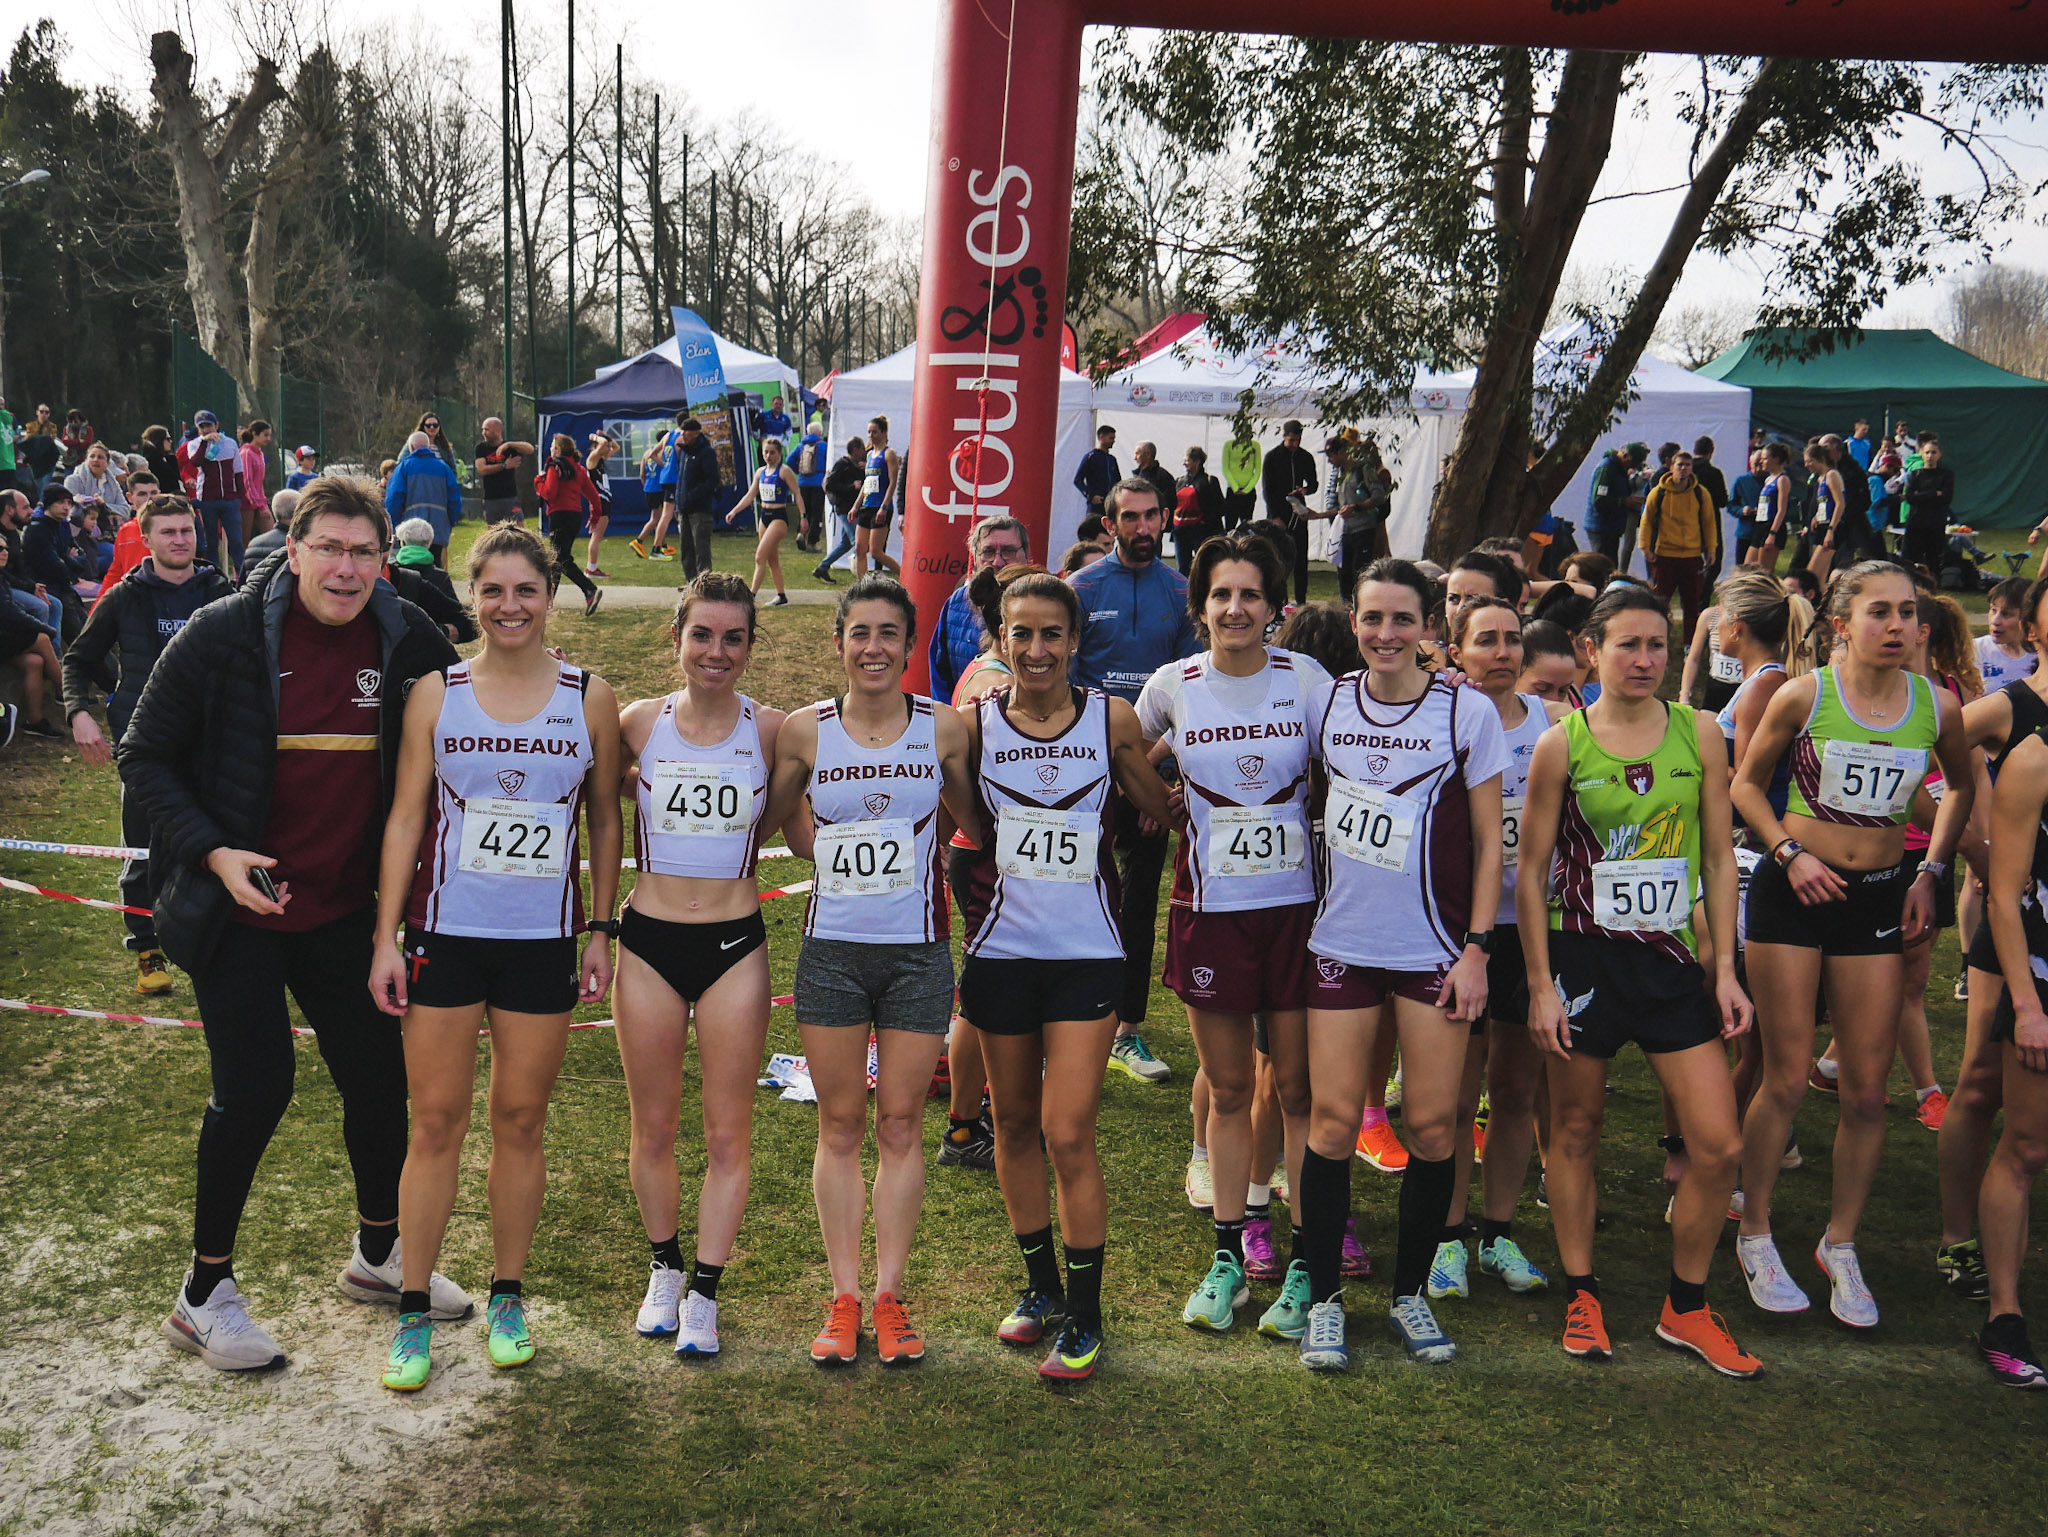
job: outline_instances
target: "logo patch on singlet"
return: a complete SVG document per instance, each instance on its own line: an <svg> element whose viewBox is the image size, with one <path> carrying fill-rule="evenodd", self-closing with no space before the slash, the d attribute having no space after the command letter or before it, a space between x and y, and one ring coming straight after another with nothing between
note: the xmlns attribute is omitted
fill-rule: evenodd
<svg viewBox="0 0 2048 1537"><path fill-rule="evenodd" d="M1263 756L1248 754L1237 758L1236 765L1243 776L1248 779L1256 779L1260 777L1264 764Z"/></svg>
<svg viewBox="0 0 2048 1537"><path fill-rule="evenodd" d="M1059 770L1056 764L1048 763L1042 763L1036 766L1036 772L1043 785L1050 787L1055 783L1059 776Z"/></svg>
<svg viewBox="0 0 2048 1537"><path fill-rule="evenodd" d="M1317 958L1317 971L1325 982L1335 984L1343 978L1347 970L1345 963L1327 958Z"/></svg>
<svg viewBox="0 0 2048 1537"><path fill-rule="evenodd" d="M1384 774L1390 763L1390 759L1384 755L1375 754L1368 757L1366 761L1366 765L1370 774L1376 777Z"/></svg>
<svg viewBox="0 0 2048 1537"><path fill-rule="evenodd" d="M526 776L523 771L515 769L504 769L497 772L496 781L507 796L515 796L523 785Z"/></svg>
<svg viewBox="0 0 2048 1537"><path fill-rule="evenodd" d="M884 792L871 792L863 796L863 805L872 817L881 818L891 804L891 796Z"/></svg>
<svg viewBox="0 0 2048 1537"><path fill-rule="evenodd" d="M1209 989L1214 979L1214 970L1207 967L1194 967L1190 973L1197 988L1205 990Z"/></svg>
<svg viewBox="0 0 2048 1537"><path fill-rule="evenodd" d="M1630 791L1637 795L1643 795L1648 793L1655 781L1655 770L1652 764L1646 762L1626 765L1624 772L1625 781Z"/></svg>

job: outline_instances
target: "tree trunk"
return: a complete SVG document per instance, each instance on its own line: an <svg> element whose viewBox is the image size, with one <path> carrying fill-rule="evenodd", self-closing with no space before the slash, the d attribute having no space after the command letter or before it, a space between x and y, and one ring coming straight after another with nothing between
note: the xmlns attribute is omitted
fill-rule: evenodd
<svg viewBox="0 0 2048 1537"><path fill-rule="evenodd" d="M1572 51L1561 73L1541 155L1522 205L1519 166L1509 167L1510 139L1521 139L1520 114L1510 111L1495 169L1497 211L1514 217L1502 237L1513 244L1503 252L1500 305L1481 354L1458 439L1434 496L1425 554L1446 565L1471 548L1489 529L1508 527L1517 511L1529 440L1529 409L1534 351L1590 196L1610 150L1622 79L1631 55Z"/></svg>
<svg viewBox="0 0 2048 1537"><path fill-rule="evenodd" d="M245 399L253 405L253 375L248 371L243 325L231 282L222 187L230 170L257 137L264 113L286 96L275 61L259 57L245 93L235 106L217 147L209 152L205 140L208 112L193 90L195 62L175 31L155 33L151 39L152 94L161 112L160 134L173 169L179 196L178 226L186 263L186 290L191 300L198 338L209 353L234 375Z"/></svg>
<svg viewBox="0 0 2048 1537"><path fill-rule="evenodd" d="M1794 64L1786 59L1765 59L1721 135L1693 177L1664 242L1578 403L1568 412L1553 442L1522 476L1515 532L1526 535L1570 480L1607 426L1713 208L1776 105L1780 89Z"/></svg>
<svg viewBox="0 0 2048 1537"><path fill-rule="evenodd" d="M283 336L276 309L276 272L279 225L289 183L284 176L274 176L259 192L252 207L250 227L241 262L249 322L246 381L243 385L246 409L259 416L268 415L274 420L281 411L281 352Z"/></svg>

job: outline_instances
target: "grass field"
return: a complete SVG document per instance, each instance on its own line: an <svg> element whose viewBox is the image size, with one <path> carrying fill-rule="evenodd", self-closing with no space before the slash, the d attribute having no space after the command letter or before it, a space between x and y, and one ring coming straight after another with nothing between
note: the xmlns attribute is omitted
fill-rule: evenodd
<svg viewBox="0 0 2048 1537"><path fill-rule="evenodd" d="M208 1078L200 1033L0 1013L0 1284L15 1338L0 1373L0 1530L110 1531L1141 1533L1331 1532L2036 1532L2047 1402L1994 1389L1967 1345L1981 1310L1948 1297L1934 1279L1934 1139L1911 1118L1911 1088L1896 1076L1888 1156L1861 1242L1886 1323L1873 1339L1849 1339L1822 1316L1769 1324L1748 1304L1724 1247L1709 1294L1770 1370L1756 1384L1731 1384L1660 1348L1650 1337L1668 1266L1655 1085L1638 1054L1617 1061L1602 1169L1601 1271L1617 1359L1588 1368L1558 1351L1563 1304L1552 1294L1517 1299L1475 1274L1473 1299L1441 1306L1463 1353L1446 1369L1409 1366L1382 1332L1385 1283L1354 1284L1351 1374L1314 1380L1245 1323L1223 1338L1185 1330L1177 1312L1208 1262L1209 1228L1180 1195L1194 1054L1178 1003L1155 985L1147 1037L1176 1074L1164 1088L1110 1078L1100 1120L1110 1196L1106 1365L1078 1390L1048 1390L992 1333L1022 1272L992 1175L934 1167L909 1292L931 1354L915 1373L818 1373L802 1352L829 1298L808 1183L814 1112L764 1095L757 1101L753 1198L722 1292L724 1357L692 1368L630 1332L647 1257L625 1172L626 1100L615 1045L604 1030L573 1035L550 1126L552 1184L528 1279L540 1356L528 1370L486 1383L479 1324L441 1330L435 1384L405 1401L374 1388L391 1316L354 1307L331 1288L354 1222L336 1098L310 1042L300 1043L298 1097L261 1171L237 1261L256 1311L295 1356L287 1373L225 1383L152 1337L187 1259L192 1147ZM139 1008L116 916L7 893L0 935L0 995L117 1012ZM0 836L117 842L112 775L33 742L7 758ZM669 686L661 613L624 611L553 619L555 639L632 699ZM828 609L795 607L767 614L747 691L785 708L832 691ZM1778 1228L1801 1279L1824 1218L1834 1109L1816 1098L1799 1119L1807 1166L1780 1182ZM275 1445L310 1434L340 1471L288 1519L227 1525L223 1501L257 1495ZM205 1479L121 1428L149 1397L191 1404L232 1428ZM488 1277L482 1096L443 1269L474 1288ZM1 854L7 875L85 895L114 895L111 862ZM1937 1061L1947 1081L1961 1045L1953 939L1943 938L1930 991ZM1398 1183L1358 1166L1354 1201L1369 1249L1388 1262ZM775 992L790 991L800 914L790 899L768 909ZM684 1109L685 1235L702 1162L693 1090ZM1517 1235L1554 1276L1556 1252L1531 1191ZM776 1011L770 1049L800 1049L788 1011ZM185 980L154 1013L193 1012ZM2027 1298L2048 1305L2037 1242ZM764 885L809 873L785 860L764 868ZM738 539L719 541L722 566L751 553Z"/></svg>

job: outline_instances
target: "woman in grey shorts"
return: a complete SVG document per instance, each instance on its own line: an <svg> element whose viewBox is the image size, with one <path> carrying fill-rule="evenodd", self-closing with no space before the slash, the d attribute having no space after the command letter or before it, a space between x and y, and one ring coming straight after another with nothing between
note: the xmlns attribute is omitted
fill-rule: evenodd
<svg viewBox="0 0 2048 1537"><path fill-rule="evenodd" d="M868 1125L867 1042L873 1027L878 1059L874 1117L878 1162L873 1198L877 1272L872 1318L877 1353L885 1366L920 1361L924 1347L901 1302L907 1258L924 1191L923 1108L951 1023L954 977L941 875L941 803L975 837L980 832L968 770L968 728L954 711L902 690L902 676L915 632L915 610L905 590L892 578L873 573L856 581L839 601L834 643L846 670L847 692L793 713L782 728L767 813L792 812L807 793L816 823L815 874L796 977L795 1008L820 1112L813 1184L835 1297L810 1352L817 1365L852 1365L861 1326L860 1249L868 1197L860 1156Z"/></svg>

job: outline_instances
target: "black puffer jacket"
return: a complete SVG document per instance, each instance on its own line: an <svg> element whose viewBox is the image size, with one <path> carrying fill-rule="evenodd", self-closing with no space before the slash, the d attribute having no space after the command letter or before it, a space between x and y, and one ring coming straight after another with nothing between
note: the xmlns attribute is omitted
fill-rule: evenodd
<svg viewBox="0 0 2048 1537"><path fill-rule="evenodd" d="M94 606L84 627L63 655L63 673L67 720L90 706L93 687L110 652L118 659L108 697L108 718L115 740L124 732L140 694L164 648L202 606L232 595L232 585L213 567L201 561L183 584L171 584L157 574L152 560L145 558Z"/></svg>
<svg viewBox="0 0 2048 1537"><path fill-rule="evenodd" d="M240 592L199 612L167 646L151 674L120 745L118 761L123 783L142 803L152 829L152 872L159 884L154 908L158 934L165 952L187 972L206 964L233 902L203 861L215 848L257 849L269 820L277 731L278 651L296 580L282 551L251 572ZM458 655L433 621L380 580L368 608L382 635L380 752L387 806L394 776L406 698L413 680L453 665Z"/></svg>

